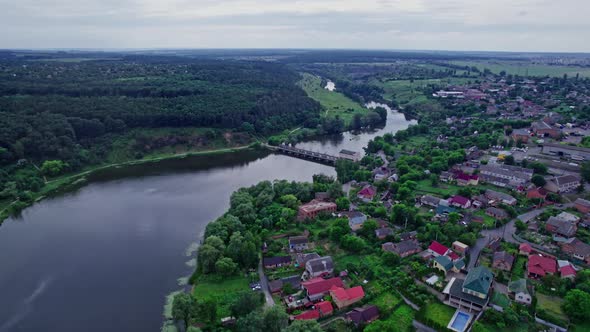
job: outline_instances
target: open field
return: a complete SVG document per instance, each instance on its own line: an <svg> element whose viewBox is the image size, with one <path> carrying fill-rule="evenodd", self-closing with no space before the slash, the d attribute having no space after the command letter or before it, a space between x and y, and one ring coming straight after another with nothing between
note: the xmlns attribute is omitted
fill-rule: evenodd
<svg viewBox="0 0 590 332"><path fill-rule="evenodd" d="M455 65L466 66L474 66L482 71L486 68L497 74L504 70L507 74L520 75L524 76L528 74L530 76L547 76L560 77L566 74L571 77L576 76L577 72L582 77L590 77L590 68L567 66L556 66L531 64L523 62L511 61L452 61L451 63Z"/></svg>
<svg viewBox="0 0 590 332"><path fill-rule="evenodd" d="M330 91L321 86L321 80L319 77L306 73L302 73L303 79L297 83L307 92L308 96L317 101L326 109L324 116L334 116L339 115L348 125L352 120L354 113L368 113L368 109L357 103L346 96L338 92L338 88L336 85L336 91Z"/></svg>
<svg viewBox="0 0 590 332"><path fill-rule="evenodd" d="M236 297L241 292L253 292L249 287L249 279L244 276L240 276L221 279L211 279L201 276L196 282L193 291L194 296L197 300L210 299L215 300L218 305L217 309L218 317L225 317L230 315L229 305Z"/></svg>
<svg viewBox="0 0 590 332"><path fill-rule="evenodd" d="M443 326L447 326L456 310L455 308L445 305L441 303L430 303L425 306L424 310L425 318L431 319L433 321Z"/></svg>
<svg viewBox="0 0 590 332"><path fill-rule="evenodd" d="M536 296L537 298L537 310L541 309L545 311L556 318L566 321L568 320L566 316L561 307L562 303L563 303L563 299L555 296L551 296L543 294L537 292Z"/></svg>
<svg viewBox="0 0 590 332"><path fill-rule="evenodd" d="M385 92L382 96L387 100L394 100L401 105L420 103L425 102L428 100L426 95L421 91L419 89L423 88L429 85L436 85L445 86L449 84L456 84L458 85L467 83L476 79L468 78L456 78L451 77L443 79L406 80L374 80L369 83L381 87Z"/></svg>

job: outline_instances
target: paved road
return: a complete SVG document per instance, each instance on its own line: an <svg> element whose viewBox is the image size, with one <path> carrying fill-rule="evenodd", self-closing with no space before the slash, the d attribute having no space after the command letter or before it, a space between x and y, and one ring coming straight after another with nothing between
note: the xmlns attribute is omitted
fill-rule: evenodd
<svg viewBox="0 0 590 332"><path fill-rule="evenodd" d="M269 289L268 280L264 273L262 262L262 258L259 263L258 269L258 273L260 278L260 283L262 290L264 293L266 302L265 305L269 307L274 306L275 304L274 299L273 299Z"/></svg>
<svg viewBox="0 0 590 332"><path fill-rule="evenodd" d="M521 221L526 223L534 219L545 211L547 207L536 209L518 216L503 226L498 228L482 230L481 233L482 237L477 240L475 245L470 250L470 260L467 269L469 270L474 267L480 253L492 239L498 237L509 243L519 244L520 242L516 241L513 236L516 231L515 223L516 219ZM556 209L563 210L574 206L573 202L572 203L564 204L559 207L555 206Z"/></svg>

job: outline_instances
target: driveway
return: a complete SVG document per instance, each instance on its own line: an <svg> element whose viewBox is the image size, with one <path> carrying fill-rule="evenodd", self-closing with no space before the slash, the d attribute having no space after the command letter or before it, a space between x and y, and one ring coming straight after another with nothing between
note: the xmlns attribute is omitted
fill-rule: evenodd
<svg viewBox="0 0 590 332"><path fill-rule="evenodd" d="M260 279L260 284L263 292L265 296L266 303L264 304L269 307L276 305L275 304L274 299L273 299L269 289L268 280L264 273L262 262L262 260L260 260L258 268L258 272Z"/></svg>

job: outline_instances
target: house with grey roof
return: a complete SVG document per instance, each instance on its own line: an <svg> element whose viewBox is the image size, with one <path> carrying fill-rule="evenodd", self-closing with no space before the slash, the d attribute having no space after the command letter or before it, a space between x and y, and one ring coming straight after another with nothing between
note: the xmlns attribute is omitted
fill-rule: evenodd
<svg viewBox="0 0 590 332"><path fill-rule="evenodd" d="M489 189L484 192L485 197L498 203L502 203L504 204L513 206L517 204L517 199L512 196L508 194Z"/></svg>
<svg viewBox="0 0 590 332"><path fill-rule="evenodd" d="M575 222L557 217L550 217L546 223L546 230L554 234L567 238L573 237L576 233L577 229L577 226Z"/></svg>
<svg viewBox="0 0 590 332"><path fill-rule="evenodd" d="M397 243L387 242L382 245L382 250L391 252L396 254L403 258L420 252L422 249L417 241L411 239L403 241Z"/></svg>
<svg viewBox="0 0 590 332"><path fill-rule="evenodd" d="M435 208L438 207L439 203L440 203L441 199L437 197L429 195L425 195L421 197L420 202L423 205L427 205Z"/></svg>
<svg viewBox="0 0 590 332"><path fill-rule="evenodd" d="M313 259L306 262L305 267L305 271L304 275L309 279L319 277L328 277L332 276L334 269L334 264L331 256L325 256L319 258Z"/></svg>
<svg viewBox="0 0 590 332"><path fill-rule="evenodd" d="M568 175L559 176L554 178L546 183L544 187L545 190L555 193L566 193L575 191L579 187L581 183L581 179L579 176L575 175L568 174Z"/></svg>

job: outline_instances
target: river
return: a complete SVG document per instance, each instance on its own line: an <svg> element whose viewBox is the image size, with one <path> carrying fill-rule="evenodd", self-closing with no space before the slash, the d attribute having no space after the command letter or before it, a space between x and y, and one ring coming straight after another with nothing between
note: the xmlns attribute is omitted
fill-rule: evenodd
<svg viewBox="0 0 590 332"><path fill-rule="evenodd" d="M335 176L334 168L281 155L260 151L243 151L230 154L166 160L150 165L145 164L110 170L94 175L88 185L76 191L40 202L24 210L21 217L6 220L0 228L0 331L159 331L162 321L162 312L166 294L180 288L177 278L191 273L186 251L202 234L207 223L221 215L228 207L230 194L240 187L252 185L263 180L283 179L310 182L313 174L322 173ZM391 113L384 128L359 134L346 133L339 136L300 144L304 146L336 154L342 148L360 150L373 136L406 128L409 124L401 114Z"/></svg>

